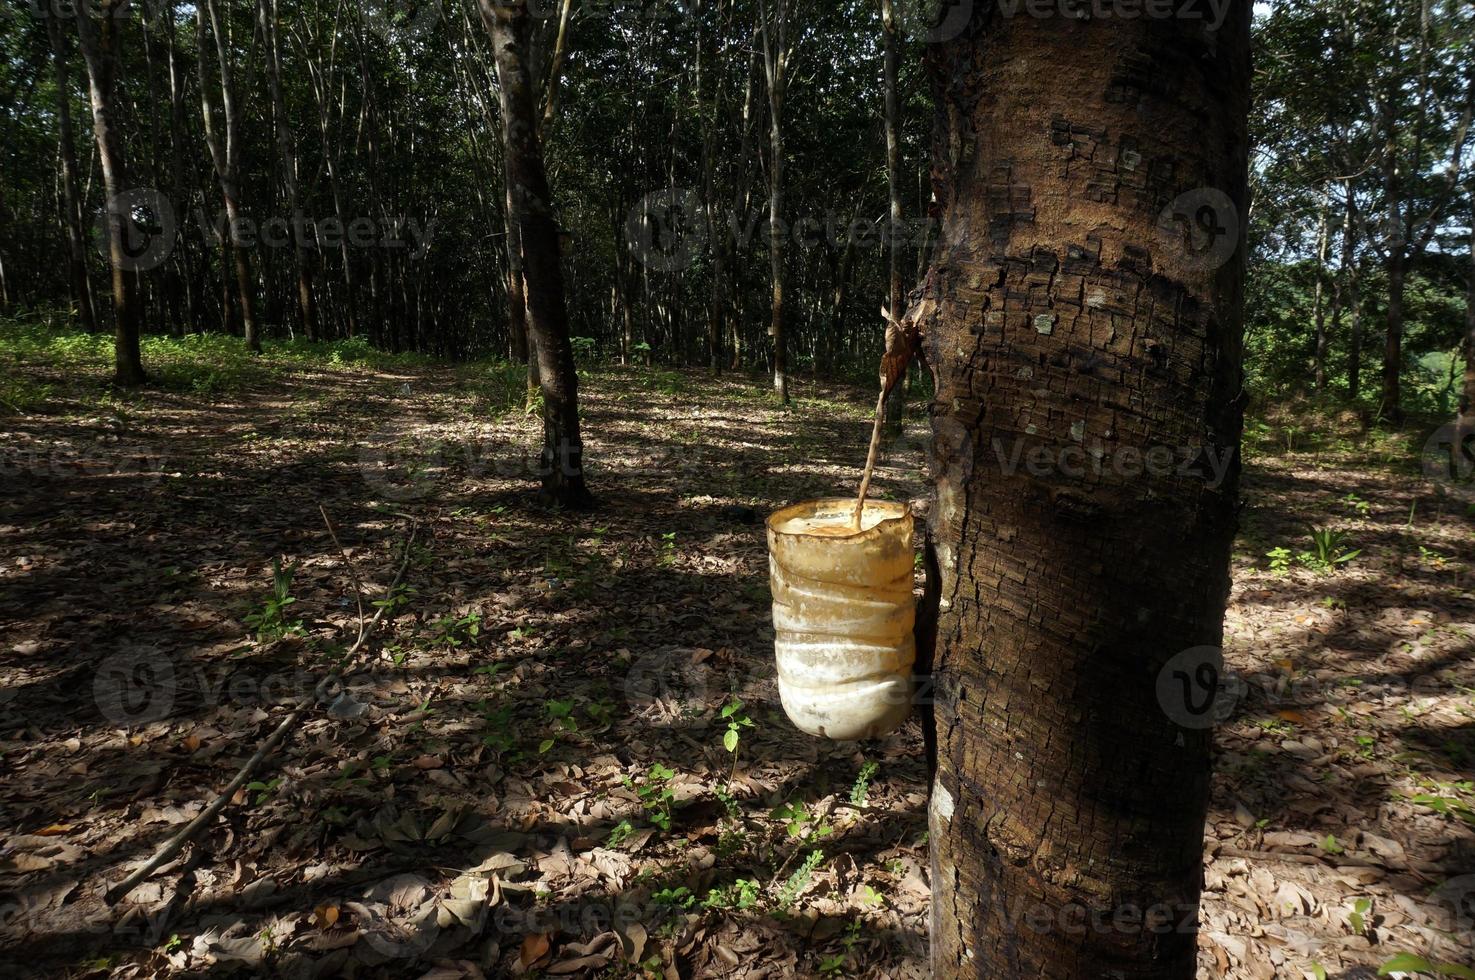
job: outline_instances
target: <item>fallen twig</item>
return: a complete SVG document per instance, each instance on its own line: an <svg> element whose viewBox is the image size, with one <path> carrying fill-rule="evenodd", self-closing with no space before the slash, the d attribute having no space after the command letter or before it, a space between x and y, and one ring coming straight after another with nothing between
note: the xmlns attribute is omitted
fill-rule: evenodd
<svg viewBox="0 0 1475 980"><path fill-rule="evenodd" d="M270 756L309 708L337 676L336 670L319 681L312 692L301 699L227 785L201 813L177 834L158 849L150 859L105 893L104 901L112 905L161 867L170 861L220 813L240 788L246 784L258 766ZM358 638L340 661L345 664L359 651L389 608L387 604L381 606L366 626L361 622ZM403 578L408 567L417 527L412 525L404 549L402 559L390 588L391 594Z"/></svg>

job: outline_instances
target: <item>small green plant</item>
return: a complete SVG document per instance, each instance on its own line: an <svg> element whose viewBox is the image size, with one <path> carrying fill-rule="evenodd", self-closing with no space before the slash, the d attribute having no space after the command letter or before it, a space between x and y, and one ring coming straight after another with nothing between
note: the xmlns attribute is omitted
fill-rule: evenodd
<svg viewBox="0 0 1475 980"><path fill-rule="evenodd" d="M862 765L850 792L850 802L857 807L864 807L867 802L870 785L879 769L878 764L873 761L867 761Z"/></svg>
<svg viewBox="0 0 1475 980"><path fill-rule="evenodd" d="M824 854L817 849L810 852L799 867L793 872L780 888L775 901L776 906L782 910L787 910L794 905L798 897L809 885L815 872L824 860Z"/></svg>
<svg viewBox="0 0 1475 980"><path fill-rule="evenodd" d="M1351 561L1361 553L1361 549L1347 549L1347 534L1334 528L1311 526L1310 530L1316 567L1320 570L1326 570L1336 565Z"/></svg>
<svg viewBox="0 0 1475 980"><path fill-rule="evenodd" d="M1412 953L1401 952L1382 964L1377 971L1377 976L1386 976L1394 973L1413 974L1423 974L1439 977L1454 977L1463 980L1475 980L1475 969L1451 963L1434 962Z"/></svg>
<svg viewBox="0 0 1475 980"><path fill-rule="evenodd" d="M697 900L688 887L682 886L674 888L664 888L651 894L652 901L658 904L675 908L690 909Z"/></svg>
<svg viewBox="0 0 1475 980"><path fill-rule="evenodd" d="M544 754L553 747L560 733L567 733L574 734L578 732L578 725L574 715L575 700L550 700L545 703L545 709L554 727L554 736L543 740L538 749L538 754Z"/></svg>
<svg viewBox="0 0 1475 980"><path fill-rule="evenodd" d="M456 648L476 641L480 634L481 626L481 616L477 613L472 613L462 617L446 616L439 619L433 624L435 631L433 643Z"/></svg>
<svg viewBox="0 0 1475 980"><path fill-rule="evenodd" d="M1318 844L1325 853L1335 855L1344 853L1345 850L1334 835L1329 834Z"/></svg>
<svg viewBox="0 0 1475 980"><path fill-rule="evenodd" d="M575 359L581 363L591 363L597 359L598 351L598 343L595 337L578 336L569 338Z"/></svg>
<svg viewBox="0 0 1475 980"><path fill-rule="evenodd" d="M1283 574L1291 568L1294 556L1290 549L1285 547L1276 547L1266 553L1266 557L1269 561L1269 570L1275 574Z"/></svg>
<svg viewBox="0 0 1475 980"><path fill-rule="evenodd" d="M606 843L608 847L613 848L618 847L626 841L634 832L634 825L627 819L619 822L609 833Z"/></svg>
<svg viewBox="0 0 1475 980"><path fill-rule="evenodd" d="M1370 515L1371 506L1369 502L1362 498L1354 492L1350 492L1340 499L1346 506L1359 516L1365 518Z"/></svg>
<svg viewBox="0 0 1475 980"><path fill-rule="evenodd" d="M1365 935L1368 923L1367 916L1373 904L1369 898L1361 898L1355 901L1353 909L1348 915L1349 925L1355 935Z"/></svg>
<svg viewBox="0 0 1475 980"><path fill-rule="evenodd" d="M674 770L655 762L648 770L642 783L637 784L627 775L623 780L624 784L635 791L650 822L663 831L669 831L672 824L672 810L674 802L674 791L668 786L669 782L675 775Z"/></svg>
<svg viewBox="0 0 1475 980"><path fill-rule="evenodd" d="M385 616L393 616L401 609L412 601L418 590L402 583L393 587L384 599L372 600L372 605L385 611Z"/></svg>
<svg viewBox="0 0 1475 980"><path fill-rule="evenodd" d="M747 909L757 904L759 900L759 887L756 881L741 878L736 880L729 886L711 889L702 903L702 908L715 909Z"/></svg>
<svg viewBox="0 0 1475 980"><path fill-rule="evenodd" d="M244 622L255 634L258 643L272 642L301 629L300 621L289 621L285 614L286 609L298 601L290 593L296 566L283 566L279 558L273 558L272 593L259 610L246 616Z"/></svg>
<svg viewBox="0 0 1475 980"><path fill-rule="evenodd" d="M260 806L273 795L282 782L281 776L266 782L256 781L249 782L245 787L246 793L257 793L254 804Z"/></svg>
<svg viewBox="0 0 1475 980"><path fill-rule="evenodd" d="M659 565L668 567L675 564L677 558L676 549L676 531L662 533L659 555Z"/></svg>
<svg viewBox="0 0 1475 980"><path fill-rule="evenodd" d="M785 802L770 812L771 817L784 822L787 835L791 838L804 838L815 839L826 836L833 832L833 828L826 822L819 822L813 812L802 802Z"/></svg>

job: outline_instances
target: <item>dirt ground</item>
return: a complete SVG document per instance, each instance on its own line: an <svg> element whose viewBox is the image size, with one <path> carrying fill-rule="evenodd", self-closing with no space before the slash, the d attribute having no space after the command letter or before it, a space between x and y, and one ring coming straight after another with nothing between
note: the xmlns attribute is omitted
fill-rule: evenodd
<svg viewBox="0 0 1475 980"><path fill-rule="evenodd" d="M905 977L926 975L926 776L918 722L875 744L835 744L800 735L783 717L774 685L763 515L789 501L852 492L864 456L870 394L802 381L788 413L749 380L604 367L585 382L589 479L603 506L591 514L549 513L531 498L537 420L489 413L474 374L445 368L292 370L229 398L152 391L121 401L66 377L47 412L5 416L0 441L0 742L6 776L0 795L0 972L51 977L227 974L309 976ZM1268 423L1253 431L1225 654L1238 679L1217 746L1200 947L1202 977L1363 977L1394 960L1410 975L1471 959L1475 888L1474 543L1464 501L1419 479L1406 440L1308 435ZM202 811L295 703L337 668L343 678L314 701L282 750L177 860L109 908L101 894ZM923 494L923 425L917 419L881 462L877 492L903 501ZM1310 543L1305 523L1340 528L1357 556L1327 572L1294 557ZM339 663L363 623L382 608L382 621L354 661ZM1270 569L1266 552L1290 548L1289 569ZM742 721L736 755L723 746L730 722Z"/></svg>

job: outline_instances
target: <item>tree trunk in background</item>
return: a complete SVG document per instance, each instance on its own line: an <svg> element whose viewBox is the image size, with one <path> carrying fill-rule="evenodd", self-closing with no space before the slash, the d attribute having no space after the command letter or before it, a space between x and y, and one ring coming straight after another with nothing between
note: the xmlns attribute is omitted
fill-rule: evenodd
<svg viewBox="0 0 1475 980"><path fill-rule="evenodd" d="M569 336L557 230L537 132L537 116L526 58L531 23L525 0L479 0L483 16L490 25L505 114L503 119L507 178L514 222L520 234L527 287L527 326L544 402L543 496L565 507L583 507L593 503L584 481L575 366Z"/></svg>
<svg viewBox="0 0 1475 980"><path fill-rule="evenodd" d="M53 56L55 83L57 90L58 124L63 183L64 230L68 240L69 279L80 326L90 334L97 329L85 259L86 254L74 137L71 116L71 87L59 17L54 14L45 18Z"/></svg>
<svg viewBox="0 0 1475 980"><path fill-rule="evenodd" d="M1387 262L1388 288L1384 347L1381 376L1381 394L1380 417L1395 425L1402 423L1401 391L1402 343L1404 312L1404 300L1407 270L1402 244L1397 244L1392 248Z"/></svg>
<svg viewBox="0 0 1475 980"><path fill-rule="evenodd" d="M897 86L899 51L898 31L891 0L881 0L883 52L884 119L886 143L886 159L889 211L887 236L889 267L888 310L892 317L901 317L905 311L901 262L903 212L900 185L899 112ZM892 440L901 434L905 402L905 380L888 393L885 405L885 436Z"/></svg>
<svg viewBox="0 0 1475 980"><path fill-rule="evenodd" d="M771 318L769 331L772 342L773 384L783 404L789 404L787 353L784 319L783 200L783 155L782 122L789 53L786 43L788 13L786 0L777 0L773 25L769 25L766 10L767 0L759 0L762 47L768 95L770 133L769 198L769 251L772 292Z"/></svg>
<svg viewBox="0 0 1475 980"><path fill-rule="evenodd" d="M238 236L241 218L238 172L240 147L239 124L233 81L232 55L221 27L214 0L200 0L196 8L199 45L199 71L204 135L223 196L233 259L240 322L247 348L253 352L261 352L261 342L255 315L250 253ZM219 69L222 107L225 123L225 136L223 145L216 131L204 57L204 41L207 31L206 17L214 37L214 45Z"/></svg>
<svg viewBox="0 0 1475 980"><path fill-rule="evenodd" d="M97 19L90 16L91 8L76 17L80 46L87 69L94 131L107 202L106 215L114 310L115 354L115 383L122 385L143 384L147 379L141 363L140 338L141 306L125 245L126 225L132 218L120 196L128 189L122 137L118 127L114 97L119 61L119 27L127 21L116 16L124 0L96 0Z"/></svg>
<svg viewBox="0 0 1475 980"><path fill-rule="evenodd" d="M936 765L929 809L934 977L1188 979L1195 973L1196 935L1184 925L1199 903L1209 776L1209 731L1176 725L1156 691L1180 651L1221 644L1235 514L1242 390L1241 355L1244 255L1239 215L1246 214L1250 4L1233 4L1222 29L1209 33L1199 19L1012 19L985 3L962 33L928 53L939 105L934 184L943 222L924 291L916 310L937 384L934 412L936 502L929 530L941 575L934 665ZM1134 908L1152 920L1139 930L1112 925ZM1144 468L1142 454L1158 446L1173 465ZM1096 449L1118 465L1090 466ZM1172 201L1167 231L1157 218Z"/></svg>
<svg viewBox="0 0 1475 980"><path fill-rule="evenodd" d="M1313 361L1314 389L1318 394L1325 393L1327 378L1326 364L1327 342L1325 305L1323 299L1326 262L1328 254L1329 238L1328 228L1330 201L1329 195L1324 195L1319 217L1313 307L1314 314Z"/></svg>
<svg viewBox="0 0 1475 980"><path fill-rule="evenodd" d="M1459 430L1461 436L1475 430L1475 184L1469 188L1472 220L1469 242L1471 251L1467 285L1465 320L1465 335L1463 341L1464 368L1462 390L1459 405Z"/></svg>
<svg viewBox="0 0 1475 980"><path fill-rule="evenodd" d="M1356 228L1358 218L1353 189L1350 180L1343 180L1344 202L1343 236L1341 270L1346 275L1347 305L1349 320L1348 347L1348 398L1355 403L1360 396L1361 321L1361 304L1359 266L1355 253L1355 244L1351 230Z"/></svg>
<svg viewBox="0 0 1475 980"><path fill-rule="evenodd" d="M274 110L277 146L283 170L283 183L286 193L296 276L296 292L298 315L306 335L311 341L319 338L312 263L303 235L305 216L301 208L297 156L282 86L281 60L278 27L280 23L278 0L260 0L260 16L267 42L268 79Z"/></svg>

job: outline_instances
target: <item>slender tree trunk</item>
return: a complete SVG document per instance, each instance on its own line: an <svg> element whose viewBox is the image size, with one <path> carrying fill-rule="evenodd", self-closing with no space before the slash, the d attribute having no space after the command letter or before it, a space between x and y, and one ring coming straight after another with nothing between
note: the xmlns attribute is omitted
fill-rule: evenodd
<svg viewBox="0 0 1475 980"><path fill-rule="evenodd" d="M1404 313L1404 304L1407 268L1402 244L1396 244L1390 252L1387 263L1388 292L1381 380L1381 403L1380 416L1395 425L1402 423L1401 390L1402 343Z"/></svg>
<svg viewBox="0 0 1475 980"><path fill-rule="evenodd" d="M76 15L79 43L88 74L93 125L107 202L106 213L114 311L115 355L115 382L120 385L137 385L148 380L141 364L140 343L141 306L137 293L137 280L130 268L125 242L127 223L133 219L122 196L129 186L121 134L116 120L115 85L120 59L119 30L124 21L115 14L126 0L96 0L99 16L94 19L87 10Z"/></svg>
<svg viewBox="0 0 1475 980"><path fill-rule="evenodd" d="M1464 367L1462 389L1459 404L1459 432L1462 446L1464 436L1475 431L1475 185L1471 185L1471 206L1470 261L1468 273L1465 319L1465 333L1463 344Z"/></svg>
<svg viewBox="0 0 1475 980"><path fill-rule="evenodd" d="M1200 648L1220 646L1235 518L1240 420L1244 254L1239 216L1246 213L1250 4L1234 4L1221 30L1207 34L1197 20L1099 18L1075 22L1008 15L983 3L965 30L929 52L938 106L934 187L943 223L920 301L907 316L921 327L937 387L933 419L937 500L928 529L939 575L933 666L936 764L930 804L932 970L935 977L1185 980L1194 976L1211 734L1159 693L1159 678L1197 680ZM1148 172L1173 175L1165 198L1196 191L1169 230L1133 194L1102 200L1095 170L1071 165L1083 142L1103 158L1130 139ZM1202 207L1215 219L1205 242ZM931 646L924 608L921 648Z"/></svg>
<svg viewBox="0 0 1475 980"><path fill-rule="evenodd" d="M782 125L789 56L786 40L788 21L787 0L777 0L773 22L769 24L766 9L767 0L759 0L762 46L768 92L769 124L769 248L772 300L769 332L772 344L773 385L784 405L790 402L784 314L785 308L783 201L783 148Z"/></svg>
<svg viewBox="0 0 1475 980"><path fill-rule="evenodd" d="M1360 266L1355 254L1355 240L1351 237L1353 229L1357 228L1357 208L1351 181L1346 179L1343 183L1344 197L1344 208L1342 254L1342 269L1344 273L1347 293L1346 303L1349 317L1348 346L1348 399L1356 403L1361 393L1361 354L1362 338L1361 315Z"/></svg>
<svg viewBox="0 0 1475 980"><path fill-rule="evenodd" d="M570 342L557 230L537 132L537 116L526 58L529 47L530 19L525 0L479 0L483 15L490 25L503 103L507 177L514 221L520 234L527 286L527 325L544 400L543 496L565 507L584 507L592 503L582 469L583 450L578 412L577 379Z"/></svg>
<svg viewBox="0 0 1475 980"><path fill-rule="evenodd" d="M883 47L884 114L886 137L886 159L889 209L887 235L889 266L888 310L891 316L900 317L904 314L903 284L901 267L902 229L903 216L900 183L899 112L897 86L899 51L898 31L891 0L881 0ZM905 403L905 383L894 386L887 397L885 407L885 434L888 439L894 439L901 434Z"/></svg>
<svg viewBox="0 0 1475 980"><path fill-rule="evenodd" d="M1329 217L1330 197L1325 194L1319 217L1313 307L1314 334L1313 363L1314 387L1318 394L1324 393L1327 379L1326 358L1327 351L1326 312L1323 300L1326 265L1329 243Z"/></svg>
<svg viewBox="0 0 1475 980"><path fill-rule="evenodd" d="M233 56L221 27L214 0L199 0L196 8L199 45L199 70L204 134L224 200L235 275L239 314L246 347L253 352L261 352L261 342L255 315L254 290L249 250L240 238L243 217L240 206L239 177L240 136L232 67ZM212 31L220 78L222 112L225 123L224 142L217 133L206 73L204 49L207 30Z"/></svg>
<svg viewBox="0 0 1475 980"><path fill-rule="evenodd" d="M64 218L63 223L68 242L68 260L72 294L80 325L88 334L97 330L85 258L86 254L74 137L71 114L72 89L66 59L66 52L58 16L53 14L45 18L52 51L57 100L60 153L62 165Z"/></svg>
<svg viewBox="0 0 1475 980"><path fill-rule="evenodd" d="M319 334L311 257L304 238L305 216L301 208L297 156L282 86L281 58L278 31L280 22L278 0L260 0L260 17L267 43L268 81L274 108L277 146L282 168L289 215L290 231L296 275L296 295L299 320L307 337L316 340Z"/></svg>

